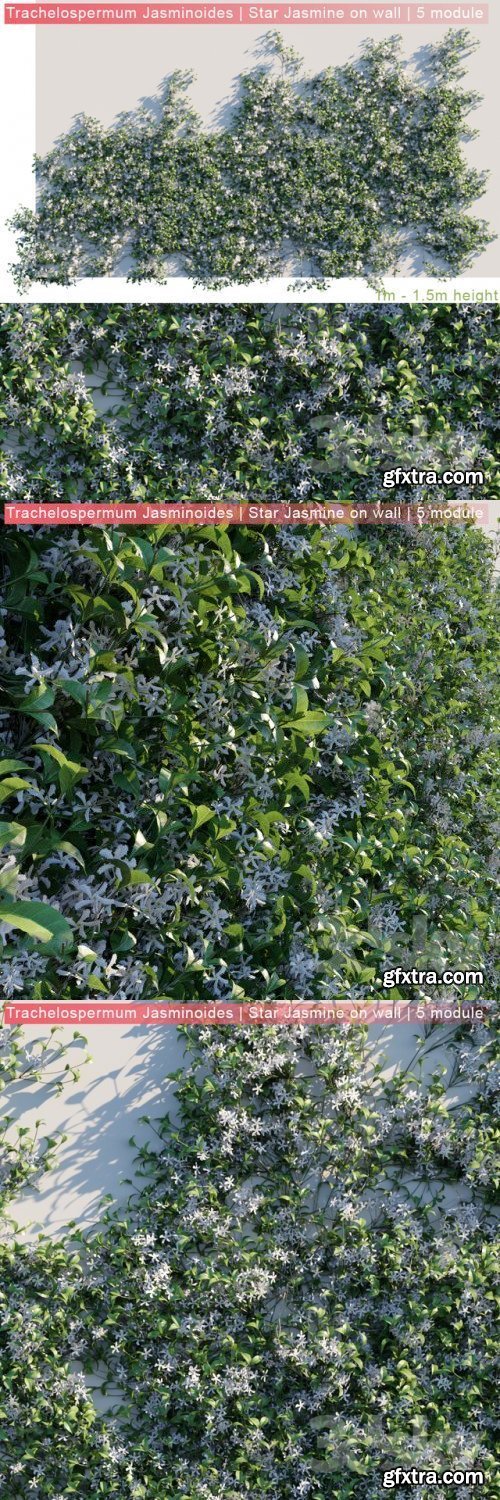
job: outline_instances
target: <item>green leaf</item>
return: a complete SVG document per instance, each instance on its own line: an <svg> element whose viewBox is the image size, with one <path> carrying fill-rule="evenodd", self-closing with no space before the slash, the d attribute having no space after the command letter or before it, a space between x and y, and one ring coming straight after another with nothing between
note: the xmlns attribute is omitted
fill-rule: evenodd
<svg viewBox="0 0 500 1500"><path fill-rule="evenodd" d="M25 826L14 822L10 822L0 821L0 849L9 844L20 846L24 844L27 831Z"/></svg>
<svg viewBox="0 0 500 1500"><path fill-rule="evenodd" d="M307 714L309 702L307 690L304 687L295 685L293 689L292 700L292 704L294 715L303 717Z"/></svg>
<svg viewBox="0 0 500 1500"><path fill-rule="evenodd" d="M300 681L304 677L308 675L311 665L309 656L303 645L297 642L293 647L295 656L296 668L295 675L296 681Z"/></svg>
<svg viewBox="0 0 500 1500"><path fill-rule="evenodd" d="M67 758L61 750L47 742L36 742L34 748L38 749L55 761L59 768L59 781L62 793L71 792L76 781L87 773L84 766Z"/></svg>
<svg viewBox="0 0 500 1500"><path fill-rule="evenodd" d="M196 805L189 802L189 807L193 814L192 832L194 832L204 824L215 817L216 813L205 804Z"/></svg>
<svg viewBox="0 0 500 1500"><path fill-rule="evenodd" d="M137 754L134 746L124 739L115 737L111 739L106 739L102 741L102 749L108 753L127 758L133 761L137 761Z"/></svg>
<svg viewBox="0 0 500 1500"><path fill-rule="evenodd" d="M126 875L123 880L123 883L128 886L138 886L153 884L153 878L145 868L140 867L126 868Z"/></svg>
<svg viewBox="0 0 500 1500"><path fill-rule="evenodd" d="M73 936L72 928L66 919L58 910L47 903L36 901L3 901L0 905L0 921L24 932L55 952L72 944Z"/></svg>
<svg viewBox="0 0 500 1500"><path fill-rule="evenodd" d="M25 762L13 759L4 759L0 761L0 775L3 776L9 773L19 770L28 770L29 768Z"/></svg>
<svg viewBox="0 0 500 1500"><path fill-rule="evenodd" d="M25 778L21 778L17 776L5 777L0 784L0 803L5 801L16 792L25 789L29 788L30 784Z"/></svg>
<svg viewBox="0 0 500 1500"><path fill-rule="evenodd" d="M85 869L85 861L78 847L68 840L62 840L55 846L60 848L65 852L69 853L82 868Z"/></svg>
<svg viewBox="0 0 500 1500"><path fill-rule="evenodd" d="M298 771L294 771L289 773L283 778L285 787L296 787L303 795L305 800L308 801L310 796L310 783L308 778L302 773Z"/></svg>
<svg viewBox="0 0 500 1500"><path fill-rule="evenodd" d="M294 732L308 736L314 736L323 732L331 725L331 716L323 711L319 710L311 710L299 716L295 719L282 721L281 728L291 728Z"/></svg>
<svg viewBox="0 0 500 1500"><path fill-rule="evenodd" d="M55 694L52 689L39 682L34 689L22 700L15 705L15 712L32 717L46 728L51 730L57 734L58 730L57 723L52 714L45 712L54 704Z"/></svg>
<svg viewBox="0 0 500 1500"><path fill-rule="evenodd" d="M58 725L54 716L49 711L38 712L30 711L30 715L44 730L58 734Z"/></svg>
<svg viewBox="0 0 500 1500"><path fill-rule="evenodd" d="M88 688L83 682L70 679L58 679L58 688L75 701L78 705L83 707L86 703L88 694Z"/></svg>

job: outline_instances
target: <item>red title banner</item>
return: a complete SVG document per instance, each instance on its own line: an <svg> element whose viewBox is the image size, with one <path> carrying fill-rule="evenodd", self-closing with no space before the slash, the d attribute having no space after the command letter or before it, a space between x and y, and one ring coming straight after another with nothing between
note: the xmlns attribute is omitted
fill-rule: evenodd
<svg viewBox="0 0 500 1500"><path fill-rule="evenodd" d="M334 24L386 25L413 24L458 26L488 23L488 5L442 5L409 3L389 5L329 5L252 4L245 0L244 4L171 4L159 5L137 4L131 5L67 4L5 4L4 19L6 25L165 25L273 24L330 25Z"/></svg>
<svg viewBox="0 0 500 1500"><path fill-rule="evenodd" d="M356 1005L346 1000L323 1005L283 1002L275 1005L263 1003L174 1005L170 1003L152 1005L92 1004L82 1001L63 1003L38 1002L34 1003L18 1001L4 1004L3 1025L18 1026L48 1024L56 1026L95 1025L165 1025L186 1026L255 1025L418 1024L432 1021L443 1024L470 1022L481 1023L486 1019L488 1007L470 1002L407 1003L393 1000Z"/></svg>
<svg viewBox="0 0 500 1500"><path fill-rule="evenodd" d="M194 526L234 524L257 525L267 524L282 525L400 524L411 525L477 522L482 525L488 523L488 504L483 502L467 501L451 504L437 499L424 505L397 502L353 505L296 505L253 503L227 505L214 503L169 505L147 504L86 505L77 503L48 505L22 502L5 504L4 519L5 525L26 526L36 525L53 526L76 525L94 526L127 525L173 525Z"/></svg>

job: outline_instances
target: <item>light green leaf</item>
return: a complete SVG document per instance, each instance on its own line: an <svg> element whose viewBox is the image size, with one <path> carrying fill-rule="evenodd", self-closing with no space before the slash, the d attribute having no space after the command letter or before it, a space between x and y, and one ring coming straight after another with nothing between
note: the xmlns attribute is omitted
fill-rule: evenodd
<svg viewBox="0 0 500 1500"><path fill-rule="evenodd" d="M309 701L307 692L304 687L296 685L293 689L292 702L294 715L299 716L304 716L308 710Z"/></svg>
<svg viewBox="0 0 500 1500"><path fill-rule="evenodd" d="M331 716L319 709L317 710L312 710L300 715L295 719L287 720L282 722L282 728L291 728L294 732L308 736L314 736L325 731L329 726L331 722Z"/></svg>
<svg viewBox="0 0 500 1500"><path fill-rule="evenodd" d="M206 805L203 804L197 805L189 803L189 807L193 814L193 819L192 832L196 830L215 816L215 812Z"/></svg>
<svg viewBox="0 0 500 1500"><path fill-rule="evenodd" d="M15 792L28 788L30 784L25 778L21 778L17 776L5 777L0 784L0 803L4 802Z"/></svg>
<svg viewBox="0 0 500 1500"><path fill-rule="evenodd" d="M73 933L70 925L62 914L48 903L36 901L13 901L3 901L0 905L0 921L24 932L34 939L55 951L67 946L73 942Z"/></svg>
<svg viewBox="0 0 500 1500"><path fill-rule="evenodd" d="M0 821L0 849L9 844L21 846L25 843L27 828L15 822L10 822Z"/></svg>
<svg viewBox="0 0 500 1500"><path fill-rule="evenodd" d="M2 776L20 770L28 770L29 768L26 763L19 760L11 759L0 760L0 775Z"/></svg>

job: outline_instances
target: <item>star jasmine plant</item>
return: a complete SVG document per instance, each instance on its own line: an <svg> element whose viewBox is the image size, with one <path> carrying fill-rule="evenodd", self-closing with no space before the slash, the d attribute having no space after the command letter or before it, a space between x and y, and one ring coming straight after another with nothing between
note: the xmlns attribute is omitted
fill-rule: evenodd
<svg viewBox="0 0 500 1500"><path fill-rule="evenodd" d="M12 1141L6 1116L0 1134L0 1497L52 1500L380 1500L385 1469L478 1470L495 1493L495 1277L498 1273L498 1039L494 1005L496 598L493 544L472 520L450 525L3 527L1 539L1 798L0 981L5 999L88 999L109 1004L280 999L363 1001L381 993L383 970L426 956L483 972L483 1019L415 1028L396 1051L383 1029L354 1026L185 1027L185 1063L165 1084L149 1146L133 1142L137 1180L126 1206L109 1205L92 1227L28 1241L14 1226L22 1184L49 1171L57 1141ZM34 305L0 309L1 492L6 500L231 500L378 500L386 467L418 461L480 466L488 499L498 493L497 371L499 314L497 308ZM5 1028L0 1068L7 1089L66 1067L56 1036L43 1053ZM420 1001L426 989L415 982L400 998ZM160 1026L150 1045L165 1046Z"/></svg>
<svg viewBox="0 0 500 1500"><path fill-rule="evenodd" d="M326 68L314 77L303 73L300 60L276 33L267 40L282 68L259 67L243 76L230 124L207 132L187 101L191 74L175 72L166 83L160 116L144 109L130 113L109 129L84 114L37 165L37 207L20 210L11 222L18 235L19 257L12 271L22 292L33 283L69 285L82 277L116 274L127 255L130 280L163 282L172 274L190 275L199 286L218 287L292 274L313 287L333 278L363 276L372 281L397 271L409 256L427 256L423 269L433 275L462 274L493 238L486 222L468 211L485 190L486 174L467 165L461 142L472 137L467 115L479 102L477 94L462 87L466 58L476 43L465 30L450 30L426 52L425 70L411 69L401 58L401 37L364 41L357 62Z"/></svg>

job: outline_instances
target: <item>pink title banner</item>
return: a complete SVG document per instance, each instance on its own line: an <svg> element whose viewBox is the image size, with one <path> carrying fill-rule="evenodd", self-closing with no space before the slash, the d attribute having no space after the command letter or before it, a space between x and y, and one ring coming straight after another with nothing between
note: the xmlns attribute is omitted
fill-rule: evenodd
<svg viewBox="0 0 500 1500"><path fill-rule="evenodd" d="M186 1005L164 1004L98 1005L85 1002L52 1003L19 1001L4 1004L3 1025L21 1026L37 1024L68 1025L171 1025L180 1026L261 1025L416 1024L433 1022L442 1024L483 1023L487 1016L487 1006L468 1002L405 1003L392 1001L360 1004L344 1001L321 1005L286 1002L272 1004L247 1002L227 1005L205 1003Z"/></svg>
<svg viewBox="0 0 500 1500"><path fill-rule="evenodd" d="M210 503L170 505L137 503L109 505L61 504L47 505L35 503L17 502L5 504L4 519L5 525L24 526L40 525L49 526L80 525L90 526L131 525L155 526L164 525L201 526L219 524L272 525L325 525L356 524L385 525L462 524L469 520L483 525L488 523L488 504L481 502L465 501L458 504L436 499L433 503L418 505L407 503L372 503L353 505L296 505L255 503L227 504Z"/></svg>
<svg viewBox="0 0 500 1500"><path fill-rule="evenodd" d="M321 4L308 3L304 5L270 4L252 4L245 0L244 4L175 4L155 5L143 4L125 5L73 4L5 4L4 9L5 25L165 25L272 24L287 25L377 24L386 25L413 24L458 26L488 23L488 6L468 4L444 5L410 3L389 5Z"/></svg>

